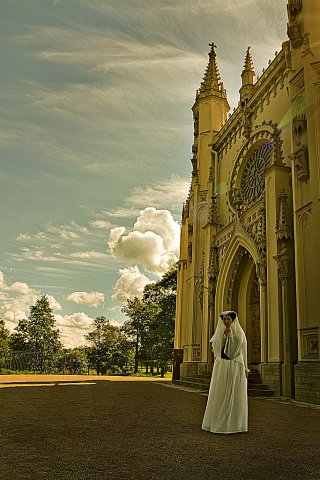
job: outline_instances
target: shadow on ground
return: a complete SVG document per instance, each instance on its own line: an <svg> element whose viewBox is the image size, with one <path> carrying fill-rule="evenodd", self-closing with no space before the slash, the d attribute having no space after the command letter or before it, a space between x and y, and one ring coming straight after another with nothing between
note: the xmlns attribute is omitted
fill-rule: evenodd
<svg viewBox="0 0 320 480"><path fill-rule="evenodd" d="M63 382L44 382L35 384L31 382L15 383L0 389L1 421L0 447L1 451L0 478L6 480L117 480L195 480L199 479L240 480L276 479L281 480L320 480L320 410L258 399L249 399L249 433L233 435L216 435L200 430L207 397L196 393L166 387L166 382L131 380L113 381L73 380Z"/></svg>

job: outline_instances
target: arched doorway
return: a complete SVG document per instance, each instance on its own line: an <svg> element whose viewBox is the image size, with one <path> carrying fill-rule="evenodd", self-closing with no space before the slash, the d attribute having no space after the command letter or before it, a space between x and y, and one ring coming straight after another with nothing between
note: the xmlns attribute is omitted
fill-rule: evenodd
<svg viewBox="0 0 320 480"><path fill-rule="evenodd" d="M231 309L237 311L240 323L246 334L248 345L248 364L253 366L261 363L262 358L261 349L262 341L266 340L261 338L260 319L261 306L260 301L261 295L259 282L256 273L256 265L260 259L260 254L255 245L251 240L244 232L240 231L235 235L226 252L218 277L216 299L216 318L220 311Z"/></svg>
<svg viewBox="0 0 320 480"><path fill-rule="evenodd" d="M238 312L240 322L247 336L248 348L248 364L253 366L261 363L261 340L260 317L260 287L256 272L255 262L250 254L244 247L240 247L237 252L235 261L229 282L229 302L230 308Z"/></svg>

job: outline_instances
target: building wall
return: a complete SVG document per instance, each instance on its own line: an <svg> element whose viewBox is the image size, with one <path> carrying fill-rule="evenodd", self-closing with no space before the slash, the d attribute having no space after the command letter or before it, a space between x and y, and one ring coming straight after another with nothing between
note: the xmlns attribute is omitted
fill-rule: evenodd
<svg viewBox="0 0 320 480"><path fill-rule="evenodd" d="M229 108L223 86L213 80L218 78L216 56L213 46L209 55L208 74L201 86L192 109L194 114L193 170L190 193L183 210L178 283L175 350L183 352L183 362L180 369L182 379L211 371L213 359L209 344L220 311L231 308L238 311L240 321L250 341L257 334L251 328L260 328L261 349L259 369L264 380L277 394L320 403L320 356L319 352L320 320L320 251L318 244L320 233L320 5L317 0L292 1L288 3L288 39L283 43L282 48L257 82L249 84L253 76L248 49L238 109L227 119ZM250 161L254 168L261 163L263 183L262 190L250 201ZM259 282L260 311L254 310L259 317L253 321L250 304L251 284L257 278ZM249 344L249 356L253 359L252 349Z"/></svg>

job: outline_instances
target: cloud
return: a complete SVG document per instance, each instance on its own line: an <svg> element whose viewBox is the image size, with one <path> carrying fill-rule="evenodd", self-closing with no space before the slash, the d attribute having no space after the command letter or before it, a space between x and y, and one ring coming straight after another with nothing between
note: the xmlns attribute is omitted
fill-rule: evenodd
<svg viewBox="0 0 320 480"><path fill-rule="evenodd" d="M128 299L132 300L135 297L142 298L143 290L145 286L149 283L151 283L150 279L140 272L138 266L132 266L128 268L120 269L119 272L120 276L115 285L113 291L112 299L119 301L125 301Z"/></svg>
<svg viewBox="0 0 320 480"><path fill-rule="evenodd" d="M137 206L142 206L144 207L149 206L165 208L166 207L172 208L177 207L181 208L181 206L187 197L190 185L190 181L177 176L173 175L167 180L161 181L150 186L140 187L135 188L133 192L129 194L127 201L131 204Z"/></svg>
<svg viewBox="0 0 320 480"><path fill-rule="evenodd" d="M77 252L70 254L71 257L83 259L87 259L102 258L106 257L106 254L102 253L103 252L90 251L87 251L83 252Z"/></svg>
<svg viewBox="0 0 320 480"><path fill-rule="evenodd" d="M123 207L119 207L109 211L107 211L101 212L108 216L112 217L121 218L131 218L135 217L139 213L139 209L130 207L130 208Z"/></svg>
<svg viewBox="0 0 320 480"><path fill-rule="evenodd" d="M114 226L111 222L104 220L94 220L89 222L90 226L94 227L92 228L102 229L106 229L111 228Z"/></svg>
<svg viewBox="0 0 320 480"><path fill-rule="evenodd" d="M66 348L76 348L85 345L86 341L83 335L87 335L90 332L93 319L84 312L77 312L69 315L61 316L63 315L55 315L56 325L59 330L60 334L61 341Z"/></svg>
<svg viewBox="0 0 320 480"><path fill-rule="evenodd" d="M34 304L39 297L39 292L34 289L29 287L26 283L20 282L16 282L11 285L8 285L5 279L3 272L0 271L0 288L1 298L0 315L6 322L8 329L12 332L17 325L19 320L27 317L30 305Z"/></svg>
<svg viewBox="0 0 320 480"><path fill-rule="evenodd" d="M171 214L168 210L158 210L153 207L149 207L141 211L132 230L128 231L125 227L116 227L110 231L108 242L111 254L118 258L130 263L137 262L144 266L147 271L161 275L166 271L178 260L179 250L180 228L177 222L175 222Z"/></svg>
<svg viewBox="0 0 320 480"><path fill-rule="evenodd" d="M46 295L46 296L48 299L50 308L53 310L57 311L61 311L62 309L62 307L58 301L51 295Z"/></svg>
<svg viewBox="0 0 320 480"><path fill-rule="evenodd" d="M10 291L18 293L25 295L32 294L34 291L34 289L30 288L26 283L20 282L16 282L11 285L12 286L6 287L7 292L8 291Z"/></svg>
<svg viewBox="0 0 320 480"><path fill-rule="evenodd" d="M93 330L93 324L94 318L90 317L90 316L83 312L76 312L71 314L63 316L61 315L55 315L56 325L59 329L61 340L63 344L66 348L74 348L82 346L88 344L84 336ZM111 319L110 324L114 326L118 327L122 324Z"/></svg>
<svg viewBox="0 0 320 480"><path fill-rule="evenodd" d="M96 292L92 291L93 292L74 292L68 295L66 298L67 301L71 301L80 304L86 305L92 307L98 308L101 303L104 302L104 298L105 298L104 294L100 292Z"/></svg>
<svg viewBox="0 0 320 480"><path fill-rule="evenodd" d="M6 282L3 272L0 271L0 295L1 301L0 312L0 316L7 322L7 326L11 332L14 330L20 320L29 317L30 306L35 304L35 303L41 296L38 290L30 287L25 282L15 282L10 285ZM53 310L60 311L62 308L58 301L51 295L47 295L50 306Z"/></svg>

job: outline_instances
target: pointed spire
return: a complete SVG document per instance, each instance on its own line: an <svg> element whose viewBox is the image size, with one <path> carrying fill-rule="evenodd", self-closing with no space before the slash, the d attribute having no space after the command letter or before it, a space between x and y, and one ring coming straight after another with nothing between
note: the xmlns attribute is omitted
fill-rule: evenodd
<svg viewBox="0 0 320 480"><path fill-rule="evenodd" d="M225 97L226 97L226 91L224 88L217 63L215 48L217 48L215 44L213 43L208 45L212 48L211 49L208 55L209 57L209 61L200 88L200 94L209 95L216 93Z"/></svg>
<svg viewBox="0 0 320 480"><path fill-rule="evenodd" d="M242 72L242 86L250 85L254 85L255 81L255 74L252 57L250 51L250 45L247 50L245 59L244 68Z"/></svg>

